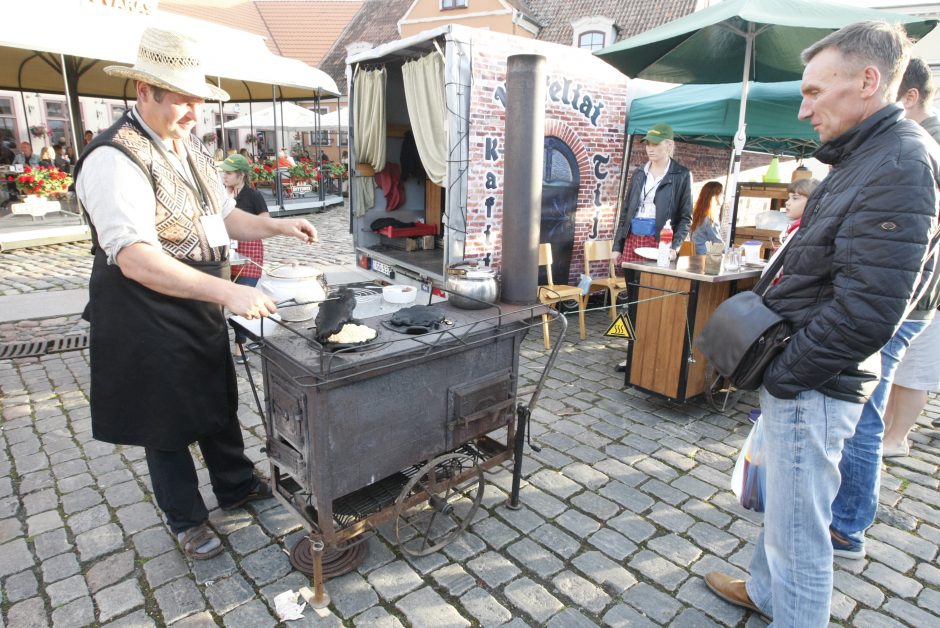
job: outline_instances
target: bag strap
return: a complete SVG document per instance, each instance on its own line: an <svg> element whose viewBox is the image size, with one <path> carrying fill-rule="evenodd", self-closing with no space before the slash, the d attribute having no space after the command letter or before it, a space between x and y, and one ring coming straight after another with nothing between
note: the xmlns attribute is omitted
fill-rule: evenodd
<svg viewBox="0 0 940 628"><path fill-rule="evenodd" d="M751 290L761 296L763 296L764 292L768 289L782 267L784 258L787 252L786 247L772 262L765 271L757 283Z"/></svg>

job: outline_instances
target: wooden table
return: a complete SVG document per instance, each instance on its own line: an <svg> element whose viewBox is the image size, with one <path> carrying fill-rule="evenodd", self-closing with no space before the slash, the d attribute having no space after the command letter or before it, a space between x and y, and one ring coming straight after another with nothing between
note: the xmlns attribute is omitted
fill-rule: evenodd
<svg viewBox="0 0 940 628"><path fill-rule="evenodd" d="M736 292L752 288L760 274L761 268L744 267L740 270L712 275L704 274L704 256L681 257L667 268L659 268L655 262L623 262L628 287L629 315L635 329L636 339L628 343L625 385L681 402L705 392L706 359L693 346L695 337L720 303Z"/></svg>

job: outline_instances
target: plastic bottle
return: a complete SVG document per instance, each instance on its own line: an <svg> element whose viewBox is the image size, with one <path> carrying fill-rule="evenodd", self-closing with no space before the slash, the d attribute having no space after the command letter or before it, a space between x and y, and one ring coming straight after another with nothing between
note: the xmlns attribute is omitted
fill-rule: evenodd
<svg viewBox="0 0 940 628"><path fill-rule="evenodd" d="M669 267L671 261L670 254L673 237L673 232L671 226L671 221L667 219L660 233L659 244L657 259L657 266L662 267Z"/></svg>

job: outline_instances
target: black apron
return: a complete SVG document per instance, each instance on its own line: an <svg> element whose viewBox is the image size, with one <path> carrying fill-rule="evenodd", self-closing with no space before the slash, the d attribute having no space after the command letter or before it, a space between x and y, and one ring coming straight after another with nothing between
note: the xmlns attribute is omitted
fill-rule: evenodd
<svg viewBox="0 0 940 628"><path fill-rule="evenodd" d="M163 450L177 450L218 431L232 421L237 421L237 384L222 307L212 303L163 295L125 277L118 266L108 264L105 253L99 249L96 253L89 285L89 304L86 312L90 322L91 391L90 400L93 436L99 440L116 444L134 445ZM198 270L226 280L229 275L229 262L200 263L180 260Z"/></svg>

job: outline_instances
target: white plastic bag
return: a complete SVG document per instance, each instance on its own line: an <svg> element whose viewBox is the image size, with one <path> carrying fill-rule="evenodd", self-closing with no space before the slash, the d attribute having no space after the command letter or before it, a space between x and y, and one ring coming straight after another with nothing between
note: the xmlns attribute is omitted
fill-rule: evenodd
<svg viewBox="0 0 940 628"><path fill-rule="evenodd" d="M759 512L764 512L765 489L764 449L763 445L762 420L758 417L747 438L739 454L732 474L731 487L739 503L743 508Z"/></svg>

